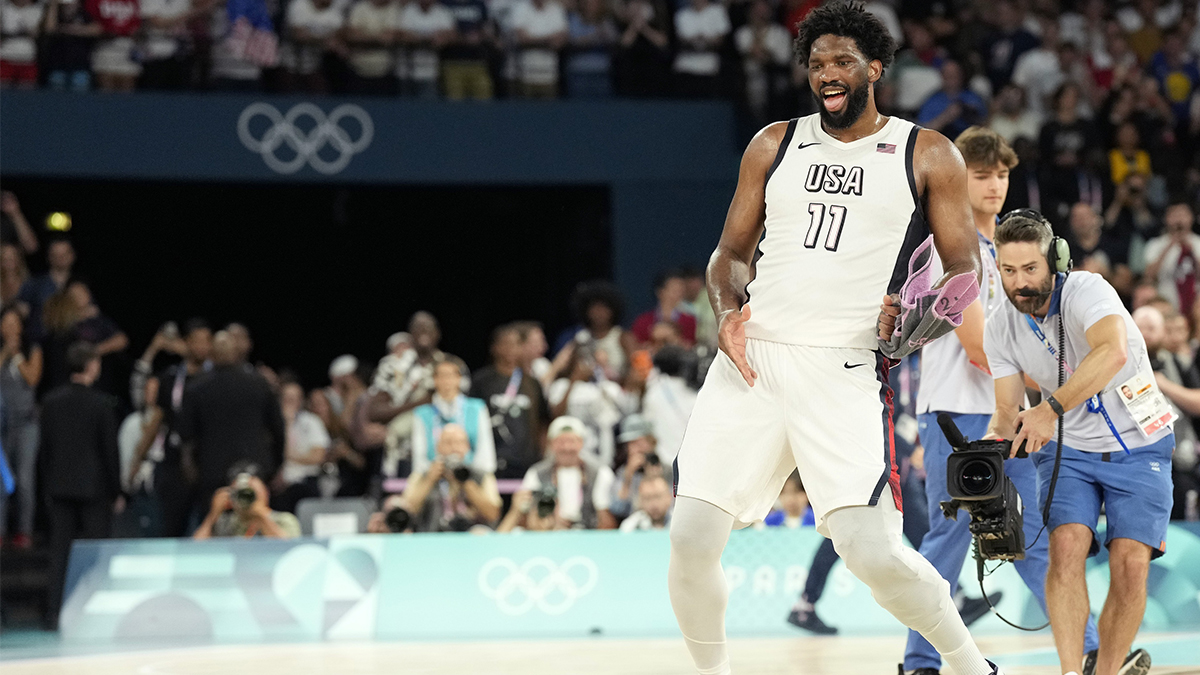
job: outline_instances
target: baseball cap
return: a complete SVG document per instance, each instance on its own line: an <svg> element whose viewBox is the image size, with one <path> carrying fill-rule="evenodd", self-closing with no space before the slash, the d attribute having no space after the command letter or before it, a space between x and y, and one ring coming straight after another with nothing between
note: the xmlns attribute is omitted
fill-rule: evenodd
<svg viewBox="0 0 1200 675"><path fill-rule="evenodd" d="M573 433L582 438L586 437L586 426L582 421L575 417L563 415L557 418L550 424L547 436L550 441L565 433Z"/></svg>
<svg viewBox="0 0 1200 675"><path fill-rule="evenodd" d="M407 332L401 331L393 334L386 340L386 347L389 352L393 350L398 345L402 343L412 343L412 336Z"/></svg>
<svg viewBox="0 0 1200 675"><path fill-rule="evenodd" d="M653 423L641 414L632 414L621 420L617 441L620 443L627 443L636 439L648 436L653 436L654 432Z"/></svg>
<svg viewBox="0 0 1200 675"><path fill-rule="evenodd" d="M328 375L331 380L337 377L350 375L356 372L359 364L357 358L352 355L346 354L334 359L329 367Z"/></svg>

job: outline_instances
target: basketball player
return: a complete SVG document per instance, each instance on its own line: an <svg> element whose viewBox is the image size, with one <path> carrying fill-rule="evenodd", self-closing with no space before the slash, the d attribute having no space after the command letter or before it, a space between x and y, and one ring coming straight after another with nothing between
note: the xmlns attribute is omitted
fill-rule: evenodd
<svg viewBox="0 0 1200 675"><path fill-rule="evenodd" d="M764 518L788 475L797 466L808 490L819 532L831 538L847 568L871 588L875 600L903 623L924 635L958 675L990 675L1000 671L984 659L954 607L947 584L927 560L902 544L899 484L895 465L889 363L878 349L879 297L891 306L910 273L910 258L931 231L947 277L980 273L979 249L967 198L965 167L956 147L942 135L878 113L873 90L896 48L883 24L859 6L838 2L813 10L799 27L796 49L821 112L764 128L752 140L743 157L738 184L719 243L708 267L708 292L718 319L720 354L710 369L676 459L677 501L672 524L669 590L678 622L699 674L730 674L724 623L728 591L719 560L731 530ZM763 254L750 272L757 247Z"/></svg>
<svg viewBox="0 0 1200 675"><path fill-rule="evenodd" d="M1009 171L1019 163L1016 154L1002 138L989 128L969 127L954 141L967 166L967 188L983 266L979 300L965 310L962 324L951 337L933 342L922 350L921 383L917 395L919 435L925 449L926 485L930 530L919 546L920 553L934 565L955 591L970 543L969 517L962 513L957 520L945 519L938 504L951 500L947 490L946 467L951 447L936 423L939 413L948 413L966 437L973 440L984 437L995 406L994 386L983 346L984 326L1005 302L993 241L998 216L1006 199ZM1028 510L1024 525L1027 548L1024 560L1014 563L1018 572L1045 611L1045 579L1049 561L1048 536L1037 537L1042 522ZM919 633L910 630L902 670L909 675L938 675L941 663L937 652ZM1037 482L1033 462L1013 458L1005 463L1005 474L1013 480L1025 505L1037 504ZM1089 618L1085 642L1087 651L1097 649L1098 640L1095 623ZM934 274L940 273L935 260Z"/></svg>

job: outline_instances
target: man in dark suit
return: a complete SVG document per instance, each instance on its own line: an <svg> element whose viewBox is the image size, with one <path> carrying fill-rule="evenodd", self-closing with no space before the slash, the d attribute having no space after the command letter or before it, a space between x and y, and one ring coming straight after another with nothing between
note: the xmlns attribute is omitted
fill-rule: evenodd
<svg viewBox="0 0 1200 675"><path fill-rule="evenodd" d="M273 477L282 465L286 441L285 425L278 400L263 377L242 367L236 342L227 331L219 331L213 338L213 370L188 386L178 426L182 441L182 459L185 473L194 481L200 515L207 513L210 499L216 490L228 484L228 472L235 464L245 461L257 464L265 477Z"/></svg>
<svg viewBox="0 0 1200 675"><path fill-rule="evenodd" d="M71 381L49 392L43 401L41 417L41 446L39 456L39 475L50 518L51 586L46 621L55 624L62 602L66 568L73 540L107 538L110 534L113 511L122 509L115 398L91 388L101 373L101 359L92 345L78 341L66 350Z"/></svg>

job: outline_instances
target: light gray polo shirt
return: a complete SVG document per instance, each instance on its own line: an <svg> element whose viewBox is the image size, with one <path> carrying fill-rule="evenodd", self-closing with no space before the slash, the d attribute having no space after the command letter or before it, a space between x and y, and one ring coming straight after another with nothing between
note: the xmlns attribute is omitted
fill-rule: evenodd
<svg viewBox="0 0 1200 675"><path fill-rule="evenodd" d="M1044 398L1056 390L1058 380L1057 359L1030 325L1030 318L1053 348L1057 351L1059 322L1065 315L1065 334L1067 379L1090 351L1085 332L1101 319L1113 315L1120 316L1126 325L1128 357L1126 363L1100 394L1101 400L1114 426L1130 449L1156 443L1172 431L1169 425L1147 439L1138 431L1135 421L1121 401L1117 388L1140 371L1151 372L1151 366L1143 338L1116 292L1100 275L1076 270L1067 277L1064 285L1059 277L1047 317L1042 320L1020 313L1005 296L1001 310L986 321L984 347L995 380L1024 372L1037 382ZM1064 445L1074 449L1089 452L1120 452L1121 447L1101 414L1089 412L1086 404L1082 404L1064 414Z"/></svg>

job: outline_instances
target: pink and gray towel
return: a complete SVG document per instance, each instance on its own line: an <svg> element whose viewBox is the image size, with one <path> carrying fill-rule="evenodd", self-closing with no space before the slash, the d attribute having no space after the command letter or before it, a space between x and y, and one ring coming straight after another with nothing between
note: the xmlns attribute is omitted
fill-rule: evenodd
<svg viewBox="0 0 1200 675"><path fill-rule="evenodd" d="M932 234L915 251L909 262L909 276L899 292L901 310L893 335L889 341L879 340L879 347L886 358L899 359L916 351L930 342L952 331L961 325L963 312L979 295L978 279L974 273L962 273L950 278L939 288L932 287L937 280L933 277L932 268L933 257L935 253Z"/></svg>

